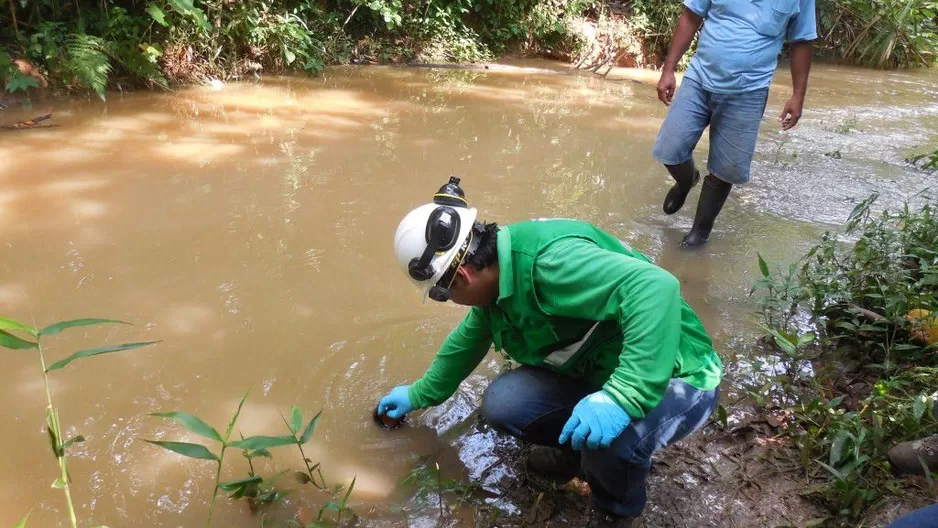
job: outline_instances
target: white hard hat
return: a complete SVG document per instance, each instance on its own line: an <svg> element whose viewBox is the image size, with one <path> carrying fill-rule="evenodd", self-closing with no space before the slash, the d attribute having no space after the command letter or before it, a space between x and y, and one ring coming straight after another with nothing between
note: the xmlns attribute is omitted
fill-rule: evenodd
<svg viewBox="0 0 938 528"><path fill-rule="evenodd" d="M460 265L468 252L474 223L477 216L477 210L473 208L428 203L409 212L400 223L394 236L394 248L397 259L403 271L421 291L425 298L428 293L450 269Z"/></svg>

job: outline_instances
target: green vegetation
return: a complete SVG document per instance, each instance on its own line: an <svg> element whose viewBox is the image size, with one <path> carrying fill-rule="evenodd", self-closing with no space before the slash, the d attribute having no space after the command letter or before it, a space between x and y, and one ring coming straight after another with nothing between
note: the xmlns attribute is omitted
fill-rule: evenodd
<svg viewBox="0 0 938 528"><path fill-rule="evenodd" d="M317 74L328 64L413 61L438 62L488 61L503 53L516 52L573 58L589 44L578 21L591 20L599 26L618 25L642 43L645 64L660 64L666 53L673 27L682 7L676 2L641 0L612 5L594 0L561 1L557 0L432 0L416 2L405 0L352 0L316 2L309 0L151 0L138 2L116 1L11 0L7 9L0 9L0 79L7 91L14 92L47 85L66 91L93 91L103 98L106 90L138 87L167 88L173 84L244 78L263 73L293 71ZM938 51L938 2L934 0L818 0L822 43L832 57L853 63L884 67L934 64Z"/></svg>
<svg viewBox="0 0 938 528"><path fill-rule="evenodd" d="M299 484L309 484L331 498L321 508L316 522L309 526L326 526L325 513L333 510L336 516L335 525L341 524L342 515L351 512L348 501L355 484L354 478L348 487L340 485L331 490L327 489L319 464L306 457L303 446L310 441L322 414L317 412L304 427L302 408L293 405L290 421L283 419L291 434L278 436L253 436L232 441L232 436L248 394L244 394L223 435L198 417L188 413L175 411L151 414L154 416L173 420L191 432L220 444L218 453L201 444L171 441L146 440L152 444L189 458L212 461L216 463L216 477L207 517L207 526L212 526L212 519L219 491L228 492L231 499L247 499L253 512L263 505L279 501L288 493L276 489L275 485L285 472L266 478L256 473L252 460L259 458L272 458L271 448L296 445L305 463L305 470L294 473ZM221 477L226 453L229 448L240 449L248 463L249 471L246 477L238 480L222 482Z"/></svg>
<svg viewBox="0 0 938 528"><path fill-rule="evenodd" d="M67 450L74 445L86 441L83 436L77 435L69 439L64 439L58 408L54 405L49 382L49 373L59 370L78 359L135 349L158 343L158 341L130 343L100 347L78 351L52 364L47 366L43 345L43 338L53 336L71 328L105 324L128 324L121 321L105 319L82 319L59 322L41 329L7 318L0 318L0 346L12 350L36 350L43 377L44 386L47 399L46 418L46 430L53 453L58 463L60 474L52 484L53 488L62 490L65 496L70 526L77 527L77 517L71 494L71 485L72 481L68 468ZM21 521L20 526L25 526L28 515Z"/></svg>
<svg viewBox="0 0 938 528"><path fill-rule="evenodd" d="M938 221L927 199L922 207L872 213L876 195L858 204L849 218L842 238L827 232L816 247L786 270L772 271L760 257L761 278L755 286L768 342L779 354L787 368L785 374L774 380L784 387L794 418L787 431L801 451L801 463L808 475L824 481L810 491L831 509L831 525L853 526L887 495L909 496L934 494L934 485L922 485L912 480L898 480L893 474L885 454L896 443L938 434L938 393L933 382L938 376Z"/></svg>

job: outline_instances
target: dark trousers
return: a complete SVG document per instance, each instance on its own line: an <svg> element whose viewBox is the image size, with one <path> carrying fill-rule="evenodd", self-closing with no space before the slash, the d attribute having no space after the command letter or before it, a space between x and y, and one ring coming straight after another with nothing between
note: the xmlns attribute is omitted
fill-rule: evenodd
<svg viewBox="0 0 938 528"><path fill-rule="evenodd" d="M701 391L678 379L672 379L661 402L642 419L634 420L608 448L595 450L584 448L581 452L581 465L592 491L593 506L602 511L624 517L638 517L646 504L645 482L650 470L652 453L677 441L703 425L717 404L718 390ZM494 427L525 441L541 445L559 447L557 442L564 424L571 415L574 406L585 396L600 389L582 380L570 378L546 369L523 366L497 377L486 390L482 405L482 416Z"/></svg>

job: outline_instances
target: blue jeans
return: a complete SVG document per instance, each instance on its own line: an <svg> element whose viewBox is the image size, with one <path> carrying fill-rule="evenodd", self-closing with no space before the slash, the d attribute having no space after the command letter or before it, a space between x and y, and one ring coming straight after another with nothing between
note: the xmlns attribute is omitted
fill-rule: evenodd
<svg viewBox="0 0 938 528"><path fill-rule="evenodd" d="M602 511L624 517L638 517L646 504L645 482L651 467L651 457L654 452L679 440L703 425L717 404L718 390L701 391L678 379L672 379L661 402L642 419L633 421L608 448L581 450L581 466L592 491L593 506ZM583 380L571 378L543 368L522 366L497 377L486 390L481 409L483 417L494 427L527 442L556 447L563 426L572 413L573 407L585 396L600 389Z"/></svg>
<svg viewBox="0 0 938 528"><path fill-rule="evenodd" d="M707 168L709 172L721 180L734 184L747 183L750 178L750 168L768 95L768 88L741 93L727 94L708 92L698 82L685 77L673 101L653 147L653 155L658 162L667 165L679 165L692 159L693 152L705 128L710 125L710 149Z"/></svg>
<svg viewBox="0 0 938 528"><path fill-rule="evenodd" d="M916 510L898 519L888 526L888 528L938 528L938 504Z"/></svg>

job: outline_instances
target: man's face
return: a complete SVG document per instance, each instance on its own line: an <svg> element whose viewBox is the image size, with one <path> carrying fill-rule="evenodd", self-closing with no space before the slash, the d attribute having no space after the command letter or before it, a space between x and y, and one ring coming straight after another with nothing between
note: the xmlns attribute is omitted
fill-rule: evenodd
<svg viewBox="0 0 938 528"><path fill-rule="evenodd" d="M490 277L483 271L476 270L466 266L462 266L458 270L450 289L451 299L456 304L467 306L479 306L484 307L490 305L496 298L494 286L498 283L493 283Z"/></svg>

